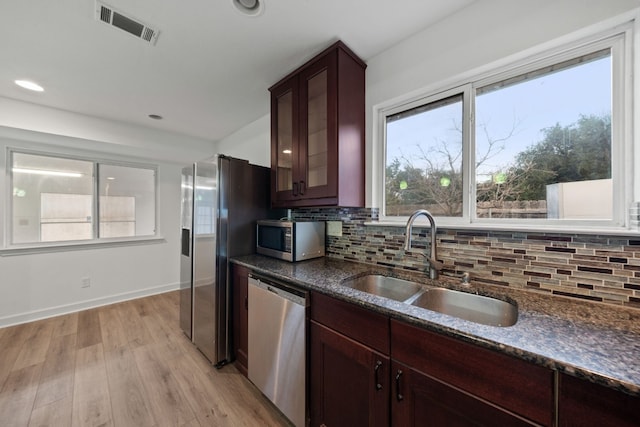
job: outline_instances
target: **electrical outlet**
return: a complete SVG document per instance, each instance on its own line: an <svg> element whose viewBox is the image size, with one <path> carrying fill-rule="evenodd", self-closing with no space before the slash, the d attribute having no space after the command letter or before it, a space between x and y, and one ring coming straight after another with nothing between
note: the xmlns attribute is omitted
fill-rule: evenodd
<svg viewBox="0 0 640 427"><path fill-rule="evenodd" d="M88 277L82 277L81 280L81 288L86 288L90 287L91 283L90 278Z"/></svg>
<svg viewBox="0 0 640 427"><path fill-rule="evenodd" d="M326 224L326 232L328 236L331 236L338 237L342 236L342 221L327 221Z"/></svg>

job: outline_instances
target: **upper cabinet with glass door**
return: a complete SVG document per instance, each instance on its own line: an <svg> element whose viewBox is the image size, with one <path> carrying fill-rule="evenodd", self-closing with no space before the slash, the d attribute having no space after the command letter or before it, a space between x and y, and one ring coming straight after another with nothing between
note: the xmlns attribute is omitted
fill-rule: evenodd
<svg viewBox="0 0 640 427"><path fill-rule="evenodd" d="M364 148L365 64L342 43L337 42L271 88L271 122L272 206L277 207L338 206L364 207Z"/></svg>

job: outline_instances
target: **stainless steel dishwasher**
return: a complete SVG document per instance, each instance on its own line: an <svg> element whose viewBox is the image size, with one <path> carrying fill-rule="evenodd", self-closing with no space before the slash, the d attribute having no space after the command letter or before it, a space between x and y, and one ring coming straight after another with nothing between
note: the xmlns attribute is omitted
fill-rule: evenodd
<svg viewBox="0 0 640 427"><path fill-rule="evenodd" d="M249 279L248 294L248 377L279 409L297 427L305 427L306 411L306 312L308 297L307 292L261 276L251 275Z"/></svg>

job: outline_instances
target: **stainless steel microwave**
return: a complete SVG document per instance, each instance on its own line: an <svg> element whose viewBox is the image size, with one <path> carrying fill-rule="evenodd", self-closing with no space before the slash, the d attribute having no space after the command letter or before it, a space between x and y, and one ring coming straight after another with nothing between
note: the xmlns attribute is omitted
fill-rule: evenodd
<svg viewBox="0 0 640 427"><path fill-rule="evenodd" d="M257 228L256 251L257 253L292 262L325 256L325 222L317 221L262 220L257 221Z"/></svg>

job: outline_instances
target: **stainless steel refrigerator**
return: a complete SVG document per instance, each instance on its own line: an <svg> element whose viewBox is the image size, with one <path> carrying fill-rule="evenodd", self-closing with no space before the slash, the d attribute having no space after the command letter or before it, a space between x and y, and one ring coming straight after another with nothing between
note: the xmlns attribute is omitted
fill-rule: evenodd
<svg viewBox="0 0 640 427"><path fill-rule="evenodd" d="M270 172L268 168L249 164L246 160L219 155L210 160L198 162L182 169L182 200L180 320L181 327L185 333L213 365L220 366L231 360L230 325L230 284L229 257L255 253L255 220L265 218L270 218L281 213L270 210Z"/></svg>

